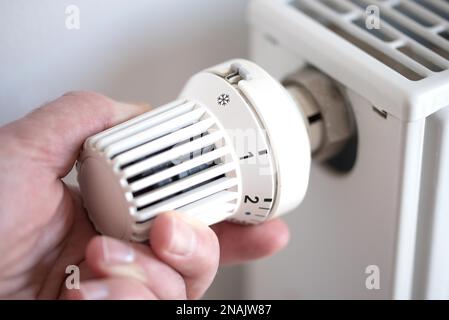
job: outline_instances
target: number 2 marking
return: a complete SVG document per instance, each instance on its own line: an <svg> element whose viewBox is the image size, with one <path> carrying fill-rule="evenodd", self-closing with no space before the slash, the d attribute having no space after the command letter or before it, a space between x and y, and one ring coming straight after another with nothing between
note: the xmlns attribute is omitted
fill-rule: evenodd
<svg viewBox="0 0 449 320"><path fill-rule="evenodd" d="M255 195L253 200L250 196L246 195L245 195L244 199L244 203L250 202L253 203L258 203L259 201L259 197L256 196Z"/></svg>

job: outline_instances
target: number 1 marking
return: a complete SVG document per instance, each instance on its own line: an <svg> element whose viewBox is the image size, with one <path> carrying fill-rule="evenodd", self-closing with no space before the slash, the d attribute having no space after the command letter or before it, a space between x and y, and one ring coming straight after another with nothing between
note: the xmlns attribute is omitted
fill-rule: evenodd
<svg viewBox="0 0 449 320"><path fill-rule="evenodd" d="M252 157L255 155L251 152L248 152L248 155L241 157L240 160L244 160Z"/></svg>

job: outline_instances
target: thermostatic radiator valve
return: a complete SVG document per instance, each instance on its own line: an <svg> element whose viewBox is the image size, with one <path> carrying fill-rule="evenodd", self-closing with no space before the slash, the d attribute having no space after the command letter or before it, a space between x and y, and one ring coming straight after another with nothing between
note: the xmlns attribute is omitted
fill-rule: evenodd
<svg viewBox="0 0 449 320"><path fill-rule="evenodd" d="M167 104L95 135L87 139L77 165L79 182L85 206L96 229L101 233L123 239L142 241L147 239L152 220L160 213L173 210L194 216L209 225L225 220L246 224L258 224L292 210L303 200L308 184L311 159L310 133L309 124L297 99L293 99L287 90L262 69L253 63L243 60L233 60L203 71L193 76L187 83L178 100Z"/></svg>

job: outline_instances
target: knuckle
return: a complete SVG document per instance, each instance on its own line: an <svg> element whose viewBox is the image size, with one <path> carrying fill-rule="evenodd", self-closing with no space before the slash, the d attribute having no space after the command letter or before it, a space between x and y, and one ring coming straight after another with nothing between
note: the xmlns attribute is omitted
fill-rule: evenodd
<svg viewBox="0 0 449 320"><path fill-rule="evenodd" d="M161 298L166 298L170 299L181 300L186 299L187 295L187 288L184 277L179 273L175 271L170 268L170 272L167 273L164 279L165 286L159 288L159 290L163 290L165 292L161 293L159 292L158 296Z"/></svg>
<svg viewBox="0 0 449 320"><path fill-rule="evenodd" d="M184 277L179 273L175 271L173 271L170 275L165 278L167 285L164 289L166 292L167 297L171 299L180 300L186 299L187 295L187 288Z"/></svg>

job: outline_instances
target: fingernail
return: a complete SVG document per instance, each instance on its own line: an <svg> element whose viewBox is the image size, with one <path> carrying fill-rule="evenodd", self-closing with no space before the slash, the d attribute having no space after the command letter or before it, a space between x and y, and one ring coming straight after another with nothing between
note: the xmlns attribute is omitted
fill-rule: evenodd
<svg viewBox="0 0 449 320"><path fill-rule="evenodd" d="M132 278L138 281L145 283L147 282L147 278L144 270L139 265L133 264L129 264L125 265L115 265L106 267L109 274L114 276L128 278Z"/></svg>
<svg viewBox="0 0 449 320"><path fill-rule="evenodd" d="M102 241L103 251L103 255L104 259L103 263L103 267L108 274L117 276L122 277L131 277L139 281L146 282L146 276L145 272L139 265L135 263L135 252L131 246L118 240L113 239L105 237L104 236Z"/></svg>
<svg viewBox="0 0 449 320"><path fill-rule="evenodd" d="M123 121L141 114L145 112L147 112L151 109L147 106L139 104L132 104L119 102L116 104L120 107L115 109L115 117L117 121Z"/></svg>
<svg viewBox="0 0 449 320"><path fill-rule="evenodd" d="M186 256L192 254L196 248L197 242L197 238L196 233L193 226L191 225L184 219L178 215L170 215L171 219L171 238L169 243L168 251L173 254L178 255Z"/></svg>
<svg viewBox="0 0 449 320"><path fill-rule="evenodd" d="M103 252L104 262L108 264L115 264L132 263L135 259L135 255L134 251L131 246L117 240L105 237L102 237L102 246Z"/></svg>
<svg viewBox="0 0 449 320"><path fill-rule="evenodd" d="M82 299L87 300L97 300L106 299L109 295L109 290L108 286L103 283L98 282L100 283L95 283L81 284L80 290L81 292Z"/></svg>

